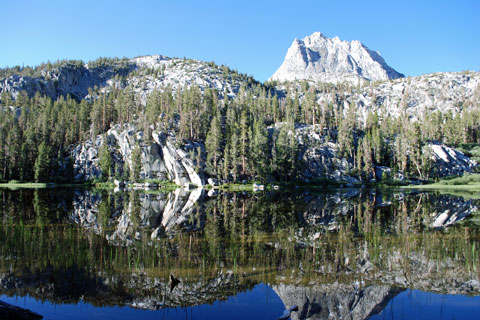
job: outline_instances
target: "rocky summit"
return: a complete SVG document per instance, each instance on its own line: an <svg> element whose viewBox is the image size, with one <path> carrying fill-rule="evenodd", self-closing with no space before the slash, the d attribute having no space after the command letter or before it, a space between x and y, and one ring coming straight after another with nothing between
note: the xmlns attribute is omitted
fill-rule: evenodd
<svg viewBox="0 0 480 320"><path fill-rule="evenodd" d="M301 40L295 39L287 52L284 62L280 67L272 76L270 80L284 81L303 80L310 80L335 83L344 81L357 83L363 80L377 81L378 80L389 80L404 77L404 75L398 72L388 65L379 53L371 50L357 40L351 41L342 41L337 37L329 38L319 32L316 32L311 35L306 37Z"/></svg>

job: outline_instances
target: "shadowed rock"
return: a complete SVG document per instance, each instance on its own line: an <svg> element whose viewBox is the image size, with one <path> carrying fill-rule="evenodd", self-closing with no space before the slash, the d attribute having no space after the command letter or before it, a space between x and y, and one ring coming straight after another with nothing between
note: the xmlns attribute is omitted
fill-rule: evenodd
<svg viewBox="0 0 480 320"><path fill-rule="evenodd" d="M32 320L41 319L44 317L27 309L22 308L0 301L0 318L4 320Z"/></svg>

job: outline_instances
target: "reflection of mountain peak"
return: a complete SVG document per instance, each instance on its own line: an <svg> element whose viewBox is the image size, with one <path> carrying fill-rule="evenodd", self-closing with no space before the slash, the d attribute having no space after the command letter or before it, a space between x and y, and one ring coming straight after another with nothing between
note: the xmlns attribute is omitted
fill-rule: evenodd
<svg viewBox="0 0 480 320"><path fill-rule="evenodd" d="M374 285L363 288L357 290L352 284L340 284L336 282L331 284L324 284L307 287L292 285L277 285L273 287L286 306L299 305L299 311L291 315L292 320L299 319L366 319L382 310L390 300L403 290L395 289L389 286L382 286Z"/></svg>

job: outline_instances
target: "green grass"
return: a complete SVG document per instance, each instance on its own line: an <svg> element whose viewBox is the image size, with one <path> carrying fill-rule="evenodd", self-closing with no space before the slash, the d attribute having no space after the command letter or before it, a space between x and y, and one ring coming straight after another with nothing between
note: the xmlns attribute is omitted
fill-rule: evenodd
<svg viewBox="0 0 480 320"><path fill-rule="evenodd" d="M112 182L98 182L94 183L93 187L99 189L113 189L115 188L115 184Z"/></svg>
<svg viewBox="0 0 480 320"><path fill-rule="evenodd" d="M427 185L423 185L425 186L446 187L444 188L453 187L459 187L467 189L472 188L479 188L480 190L480 174L466 174L464 175L459 177L447 178L439 181L439 182Z"/></svg>
<svg viewBox="0 0 480 320"><path fill-rule="evenodd" d="M241 184L231 183L227 183L229 184L224 184L219 186L218 189L222 191L253 191L253 185L252 183L246 184Z"/></svg>
<svg viewBox="0 0 480 320"><path fill-rule="evenodd" d="M43 183L25 182L21 182L16 180L12 180L6 183L0 183L0 188L18 189L25 188L45 188L55 186L55 184L49 183Z"/></svg>
<svg viewBox="0 0 480 320"><path fill-rule="evenodd" d="M456 195L464 197L471 199L476 199L480 198L480 174L466 174L460 177L448 178L435 183L422 185L413 185L404 187L402 188L415 189L430 190L434 190L438 191L442 193L447 193L452 195Z"/></svg>
<svg viewBox="0 0 480 320"><path fill-rule="evenodd" d="M0 188L12 188L16 189L25 188L47 188L47 184L45 183L2 183L1 185L0 183Z"/></svg>

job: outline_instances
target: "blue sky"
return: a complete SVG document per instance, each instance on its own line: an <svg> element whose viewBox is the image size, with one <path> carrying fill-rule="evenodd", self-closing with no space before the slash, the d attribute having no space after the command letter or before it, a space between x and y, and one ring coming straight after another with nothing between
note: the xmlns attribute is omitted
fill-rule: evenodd
<svg viewBox="0 0 480 320"><path fill-rule="evenodd" d="M158 1L138 0L134 1L88 0L77 1L59 0L28 1L16 0L2 0L0 15L0 67L19 65L37 65L48 60L73 59L91 60L101 56L132 57L140 55L159 54L170 56L193 58L224 64L264 82L280 65L287 50L295 37L302 38L318 30L329 37L338 36L343 40L359 40L371 49L379 51L389 65L408 76L440 71L480 70L480 1L409 1L281 1L227 1Z"/></svg>

